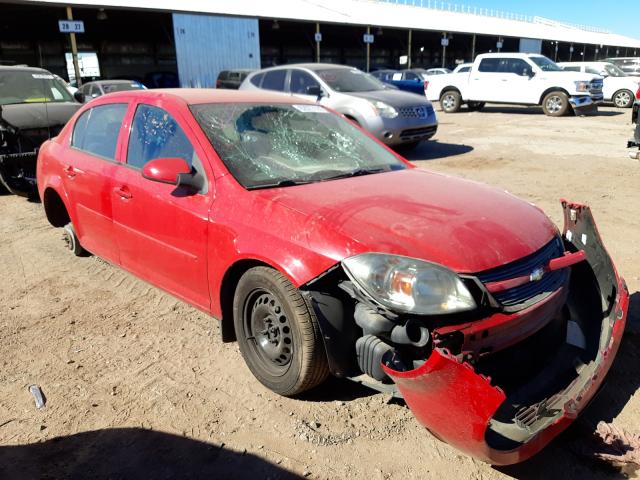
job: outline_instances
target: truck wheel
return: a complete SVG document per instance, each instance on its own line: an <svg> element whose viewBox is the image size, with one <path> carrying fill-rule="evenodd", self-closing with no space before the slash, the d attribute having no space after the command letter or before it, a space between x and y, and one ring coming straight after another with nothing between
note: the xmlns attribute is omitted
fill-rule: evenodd
<svg viewBox="0 0 640 480"><path fill-rule="evenodd" d="M612 96L612 100L616 107L621 108L629 108L633 105L634 101L634 95L631 91L627 90L619 90Z"/></svg>
<svg viewBox="0 0 640 480"><path fill-rule="evenodd" d="M68 249L76 256L87 256L88 252L83 248L79 241L72 223L70 222L63 227L63 239L66 244Z"/></svg>
<svg viewBox="0 0 640 480"><path fill-rule="evenodd" d="M235 331L241 353L252 374L265 386L280 395L291 396L312 388L323 382L329 374L326 356L317 320L313 310L289 280L276 270L266 267L254 267L246 272L241 278L237 286L234 298L233 310Z"/></svg>
<svg viewBox="0 0 640 480"><path fill-rule="evenodd" d="M566 114L569 108L569 104L567 95L563 92L559 91L552 91L543 98L542 107L545 114L549 116L559 117Z"/></svg>
<svg viewBox="0 0 640 480"><path fill-rule="evenodd" d="M440 105L442 110L447 113L454 113L459 111L462 103L462 98L459 92L454 90L450 90L443 93L440 98Z"/></svg>
<svg viewBox="0 0 640 480"><path fill-rule="evenodd" d="M485 102L468 102L467 105L468 110L473 111L480 111L485 106Z"/></svg>

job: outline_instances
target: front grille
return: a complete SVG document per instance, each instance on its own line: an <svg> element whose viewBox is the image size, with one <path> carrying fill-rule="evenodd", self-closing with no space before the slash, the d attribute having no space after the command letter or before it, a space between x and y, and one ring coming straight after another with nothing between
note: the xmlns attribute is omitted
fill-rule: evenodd
<svg viewBox="0 0 640 480"><path fill-rule="evenodd" d="M433 136L437 130L437 126L430 126L428 127L424 127L404 130L400 132L400 137L402 140L406 140L414 138L419 138L427 136Z"/></svg>
<svg viewBox="0 0 640 480"><path fill-rule="evenodd" d="M502 266L476 274L477 278L483 283L487 283L510 279L522 276L528 276L537 268L546 266L551 259L562 256L564 252L564 247L560 238L556 237L538 251L526 257ZM525 306L534 298L540 300L559 289L566 281L568 274L567 268L548 272L538 281L531 282L493 294L494 298L505 307Z"/></svg>
<svg viewBox="0 0 640 480"><path fill-rule="evenodd" d="M603 80L592 80L590 84L590 90L589 90L591 94L597 94L602 93L603 84Z"/></svg>
<svg viewBox="0 0 640 480"><path fill-rule="evenodd" d="M421 105L419 106L407 107L399 108L398 111L400 117L406 118L410 118L425 119L434 114L434 110L432 105Z"/></svg>

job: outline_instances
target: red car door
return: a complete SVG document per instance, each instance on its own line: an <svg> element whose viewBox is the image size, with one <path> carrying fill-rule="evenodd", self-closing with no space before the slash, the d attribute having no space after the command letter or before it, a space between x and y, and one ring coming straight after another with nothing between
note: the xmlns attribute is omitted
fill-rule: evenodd
<svg viewBox="0 0 640 480"><path fill-rule="evenodd" d="M70 147L62 161L63 180L71 201L74 225L81 244L89 251L115 263L119 263L118 250L112 220L111 184L116 167L119 137L123 121L128 107L128 103L117 103L96 106L85 111L77 120L74 126Z"/></svg>
<svg viewBox="0 0 640 480"><path fill-rule="evenodd" d="M129 129L129 137L123 153L123 164L119 165L115 173L112 195L113 217L122 266L140 277L205 310L209 310L210 302L207 275L207 242L208 220L213 188L212 175L205 169L206 155L198 143L194 141L192 131L177 110L159 100L152 104L140 103L135 108ZM207 178L207 185L201 192L194 192L166 184L151 181L142 177L141 171L145 163L156 158L181 158Z"/></svg>

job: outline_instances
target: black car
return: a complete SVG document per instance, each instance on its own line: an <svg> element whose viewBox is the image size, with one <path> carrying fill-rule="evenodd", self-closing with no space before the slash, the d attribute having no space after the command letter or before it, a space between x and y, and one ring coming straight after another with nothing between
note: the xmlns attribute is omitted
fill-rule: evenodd
<svg viewBox="0 0 640 480"><path fill-rule="evenodd" d="M634 136L633 139L628 142L628 148L638 148L638 150L630 152L630 157L636 159L640 160L640 118L639 120L640 112L640 89L636 95L636 99L632 111L632 123L635 124Z"/></svg>
<svg viewBox="0 0 640 480"><path fill-rule="evenodd" d="M249 74L255 70L251 69L235 69L233 70L224 70L219 73L216 83L216 88L229 89L238 89L240 85Z"/></svg>
<svg viewBox="0 0 640 480"><path fill-rule="evenodd" d="M49 72L40 68L0 66L0 190L7 190L15 194L30 197L37 197L36 178L36 161L38 149L44 141L57 135L69 119L81 107L82 94L73 95L64 83Z"/></svg>

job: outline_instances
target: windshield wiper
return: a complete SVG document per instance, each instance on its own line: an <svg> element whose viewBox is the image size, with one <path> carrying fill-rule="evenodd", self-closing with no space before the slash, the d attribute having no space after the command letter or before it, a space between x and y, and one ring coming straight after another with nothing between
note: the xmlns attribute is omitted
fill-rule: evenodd
<svg viewBox="0 0 640 480"><path fill-rule="evenodd" d="M369 169L358 169L323 178L321 181L324 181L344 178L348 178L366 175L384 172L385 171L389 171L385 168L373 168Z"/></svg>
<svg viewBox="0 0 640 480"><path fill-rule="evenodd" d="M286 187L307 184L312 182L308 180L296 180L288 179L286 180L281 180L281 181L268 184L262 184L254 185L246 187L248 191L249 190L266 189L273 188Z"/></svg>

